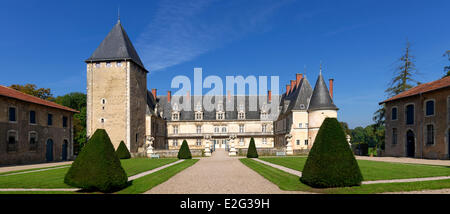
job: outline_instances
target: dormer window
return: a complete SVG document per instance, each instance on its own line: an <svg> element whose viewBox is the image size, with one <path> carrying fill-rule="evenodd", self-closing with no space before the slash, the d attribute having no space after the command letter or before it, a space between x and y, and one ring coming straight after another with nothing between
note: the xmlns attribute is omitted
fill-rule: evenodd
<svg viewBox="0 0 450 214"><path fill-rule="evenodd" d="M110 62L106 62L106 67L111 67L111 63Z"/></svg>
<svg viewBox="0 0 450 214"><path fill-rule="evenodd" d="M262 111L260 116L262 120L264 120L268 119L268 113L264 112L263 113Z"/></svg>
<svg viewBox="0 0 450 214"><path fill-rule="evenodd" d="M98 68L100 68L100 63L95 63L95 67Z"/></svg>
<svg viewBox="0 0 450 214"><path fill-rule="evenodd" d="M203 113L201 112L196 112L195 115L195 120L202 120L203 118Z"/></svg>
<svg viewBox="0 0 450 214"><path fill-rule="evenodd" d="M177 112L173 112L172 115L172 120L179 120L179 114L181 113Z"/></svg>
<svg viewBox="0 0 450 214"><path fill-rule="evenodd" d="M116 63L117 67L122 67L122 62L118 62Z"/></svg>
<svg viewBox="0 0 450 214"><path fill-rule="evenodd" d="M245 119L245 112L239 112L238 115L238 119L242 120Z"/></svg>
<svg viewBox="0 0 450 214"><path fill-rule="evenodd" d="M216 114L216 119L219 120L224 120L224 113L223 112L219 112L217 113Z"/></svg>

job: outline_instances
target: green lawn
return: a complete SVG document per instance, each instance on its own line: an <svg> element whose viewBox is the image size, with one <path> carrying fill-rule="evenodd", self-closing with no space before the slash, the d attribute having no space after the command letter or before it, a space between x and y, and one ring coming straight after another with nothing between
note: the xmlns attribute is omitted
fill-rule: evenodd
<svg viewBox="0 0 450 214"><path fill-rule="evenodd" d="M33 171L37 170L48 169L56 168L67 167L71 165L69 164L65 164L67 165L63 165L48 167L39 168L29 169L21 170L11 171L0 173L0 176L3 175L17 173L22 172Z"/></svg>
<svg viewBox="0 0 450 214"><path fill-rule="evenodd" d="M411 178L433 177L440 176L450 176L450 167L442 166L437 166L414 164L392 163L375 161L361 160L357 160L359 165L360 169L365 181L376 180L400 179ZM272 158L259 158L262 160L272 163L284 166L295 170L302 171L307 158L308 157L274 157Z"/></svg>
<svg viewBox="0 0 450 214"><path fill-rule="evenodd" d="M199 159L189 159L179 163L173 165L162 170L156 172L137 179L132 181L132 185L118 192L118 194L136 194L143 193L164 182L179 172L195 164Z"/></svg>
<svg viewBox="0 0 450 214"><path fill-rule="evenodd" d="M64 177L69 168L65 168L57 169L46 170L48 171L33 172L22 174L4 176L0 176L0 188L74 188L69 186L64 183ZM159 167L177 160L172 158L170 159L156 159L138 158L129 159L121 160L122 165L126 172L128 176L130 176Z"/></svg>
<svg viewBox="0 0 450 214"><path fill-rule="evenodd" d="M320 193L341 194L369 194L387 192L410 191L414 191L430 189L437 189L450 188L450 179L446 180L427 181L403 183L369 184L355 187L335 188L330 188L322 189L312 188L300 182L299 177L261 163L250 159L243 158L239 160L247 166L278 186L281 190L298 191L304 191Z"/></svg>

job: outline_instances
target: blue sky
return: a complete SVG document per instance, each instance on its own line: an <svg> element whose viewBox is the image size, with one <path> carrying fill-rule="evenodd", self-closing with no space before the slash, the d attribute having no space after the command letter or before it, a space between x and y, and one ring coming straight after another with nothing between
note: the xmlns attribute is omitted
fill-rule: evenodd
<svg viewBox="0 0 450 214"><path fill-rule="evenodd" d="M322 61L324 78L335 78L334 93L335 104L340 108L338 119L348 122L350 127L370 125L373 112L378 108L378 102L386 98L384 91L387 87L398 59L404 50L406 38L412 43L412 53L416 58L416 64L419 74L415 78L423 83L440 78L443 74L443 66L449 63L442 55L450 46L450 26L449 17L450 1L331 1L257 0L137 1L18 1L3 1L0 10L0 38L1 85L34 83L39 87L51 88L55 96L76 91L85 92L86 86L85 60L89 57L117 21L117 8L120 7L121 21L145 65L150 71L148 78L148 88L158 88L158 94L165 94L170 88L171 79L177 75L193 76L193 67L203 67L203 76L214 75L224 77L228 75L279 75L281 92L290 79L295 79L295 73L303 73L306 65L306 75L311 84L315 83L318 74L320 61Z"/></svg>

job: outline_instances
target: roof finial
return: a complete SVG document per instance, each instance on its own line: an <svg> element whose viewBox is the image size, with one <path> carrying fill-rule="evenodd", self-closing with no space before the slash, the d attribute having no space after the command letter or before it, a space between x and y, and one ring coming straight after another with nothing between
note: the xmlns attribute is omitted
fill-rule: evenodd
<svg viewBox="0 0 450 214"><path fill-rule="evenodd" d="M322 72L322 59L320 62L320 76Z"/></svg>

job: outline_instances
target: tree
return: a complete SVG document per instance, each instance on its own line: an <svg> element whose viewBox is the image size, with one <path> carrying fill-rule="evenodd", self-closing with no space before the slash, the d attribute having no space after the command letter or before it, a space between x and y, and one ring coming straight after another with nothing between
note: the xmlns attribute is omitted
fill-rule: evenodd
<svg viewBox="0 0 450 214"><path fill-rule="evenodd" d="M446 75L444 77L450 76L450 65L444 67L444 72L446 72ZM446 57L447 55L447 57L450 62L450 50L447 50L443 55L443 57Z"/></svg>
<svg viewBox="0 0 450 214"><path fill-rule="evenodd" d="M178 155L177 154L178 159L191 159L192 157L188 144L186 140L183 140L182 144L179 150Z"/></svg>
<svg viewBox="0 0 450 214"><path fill-rule="evenodd" d="M127 159L131 158L131 155L127 147L124 142L125 141L121 141L119 146L116 151L117 157L118 155L119 159Z"/></svg>
<svg viewBox="0 0 450 214"><path fill-rule="evenodd" d="M247 152L247 158L258 158L258 155L254 140L253 136L250 140L249 146Z"/></svg>
<svg viewBox="0 0 450 214"><path fill-rule="evenodd" d="M392 80L388 89L386 89L386 94L387 92L389 96L394 96L403 92L413 87L412 83L416 83L419 84L421 83L417 81L412 78L416 71L414 62L414 58L415 57L410 54L410 44L407 40L405 52L402 57L400 57L399 61L399 65L395 71L394 72L394 77Z"/></svg>
<svg viewBox="0 0 450 214"><path fill-rule="evenodd" d="M86 94L79 92L73 92L65 95L56 97L55 100L56 103L75 109L79 111L79 113L74 114L74 151L76 155L81 149L87 140L86 133L86 105L87 101Z"/></svg>
<svg viewBox="0 0 450 214"><path fill-rule="evenodd" d="M36 88L38 87L34 84L28 84L22 85L18 84L14 84L8 87L30 95L38 97L45 100L52 100L54 99L52 94L50 88Z"/></svg>
<svg viewBox="0 0 450 214"><path fill-rule="evenodd" d="M65 176L64 181L68 185L91 191L112 192L122 189L127 185L128 179L125 171L122 167L119 159L114 150L114 148L108 135L104 129L97 129L71 166Z"/></svg>
<svg viewBox="0 0 450 214"><path fill-rule="evenodd" d="M345 135L337 119L335 118L326 118L322 124L316 137L313 146L310 151L302 172L301 182L313 187L320 188L354 186L361 185L363 178L355 158L346 140Z"/></svg>
<svg viewBox="0 0 450 214"><path fill-rule="evenodd" d="M346 135L351 135L351 130L349 128L348 124L345 122L340 122L340 124L343 130Z"/></svg>

